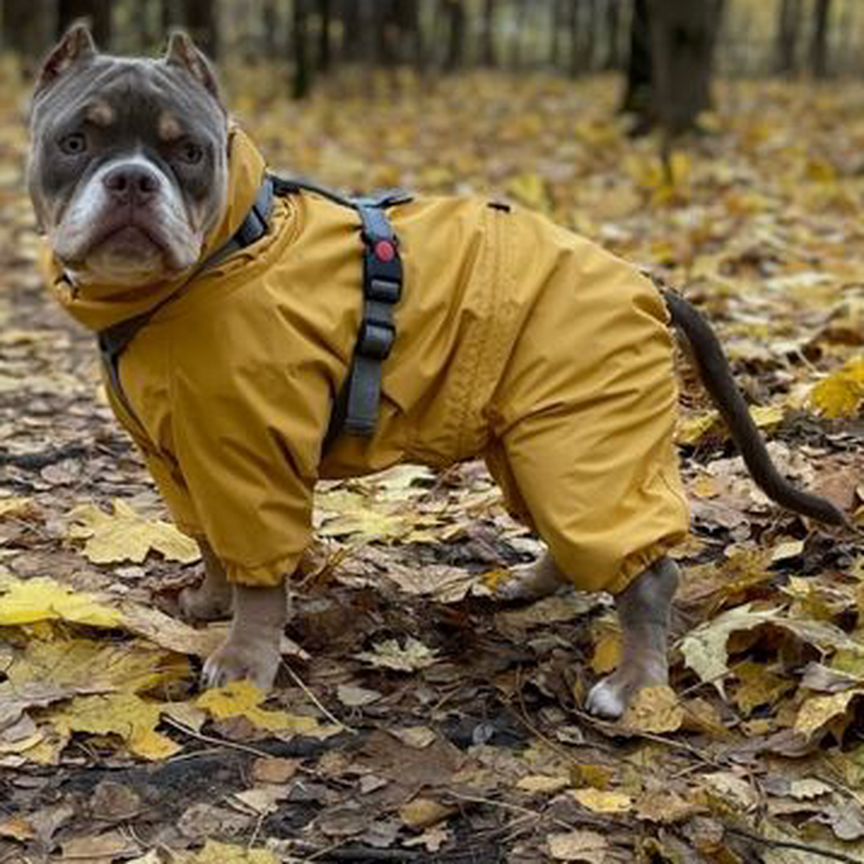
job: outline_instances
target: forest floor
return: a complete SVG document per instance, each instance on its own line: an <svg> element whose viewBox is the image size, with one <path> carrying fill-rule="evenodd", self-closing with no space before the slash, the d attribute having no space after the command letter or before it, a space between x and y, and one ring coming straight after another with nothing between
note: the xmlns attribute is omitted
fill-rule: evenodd
<svg viewBox="0 0 864 864"><path fill-rule="evenodd" d="M297 591L278 687L267 703L249 686L203 695L196 688L201 659L224 628L193 629L178 619L175 593L201 576L194 552L171 528L140 460L105 406L93 343L47 296L36 268L39 246L22 184L24 92L6 87L0 101L0 862L164 862L512 862L864 862L864 447L864 93L859 82L818 88L768 82L723 84L706 131L674 153L672 183L660 168L656 140L629 141L615 110L618 81L466 76L422 84L382 81L368 93L350 81L332 84L301 106L284 100L279 76L264 71L231 77L232 104L276 169L354 190L388 186L501 195L544 212L663 276L701 306L716 324L779 464L798 484L829 496L858 521L859 533L825 530L770 505L751 485L686 362L682 359L681 459L693 510L693 538L677 552L685 574L676 607L671 690L651 690L621 724L600 723L582 709L588 686L617 663L618 638L609 598L566 592L533 605L505 608L493 596L511 565L537 556L539 543L504 513L498 492L478 462L439 475L414 467L322 487L316 518L319 541Z"/></svg>

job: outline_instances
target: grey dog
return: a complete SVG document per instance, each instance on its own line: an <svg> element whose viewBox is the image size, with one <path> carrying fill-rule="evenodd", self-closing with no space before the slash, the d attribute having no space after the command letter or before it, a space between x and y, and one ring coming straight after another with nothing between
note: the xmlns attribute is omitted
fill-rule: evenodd
<svg viewBox="0 0 864 864"><path fill-rule="evenodd" d="M131 296L200 267L205 238L220 223L227 208L229 120L210 64L184 34L173 34L166 55L159 60L118 58L99 53L87 29L77 25L60 41L43 66L32 104L28 184L35 212L72 293L91 283L125 287ZM267 688L272 683L278 666L278 643L286 617L285 588L229 584L217 544L201 539L206 575L202 587L184 592L180 602L189 616L205 618L232 611L234 621L227 641L205 664L205 681L211 685L248 676ZM667 557L659 557L615 597L623 634L623 659L617 671L592 689L587 706L597 714L617 718L640 687L667 682L666 638L670 605L679 579L676 565ZM830 524L844 524L844 516L829 502L793 488L774 468L713 332L689 303L669 292L662 293L674 326L687 337L705 384L724 417L754 479L777 503ZM548 555L507 587L506 596L526 600L558 589L564 578Z"/></svg>

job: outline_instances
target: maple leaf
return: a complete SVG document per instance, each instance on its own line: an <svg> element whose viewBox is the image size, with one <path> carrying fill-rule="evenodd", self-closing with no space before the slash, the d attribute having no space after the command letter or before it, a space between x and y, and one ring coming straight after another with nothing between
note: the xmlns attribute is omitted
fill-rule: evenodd
<svg viewBox="0 0 864 864"><path fill-rule="evenodd" d="M816 385L810 393L810 402L822 415L833 419L858 416L864 406L864 357L858 357L848 362L844 367Z"/></svg>
<svg viewBox="0 0 864 864"><path fill-rule="evenodd" d="M323 739L339 732L339 727L323 727L315 717L290 714L283 711L271 710L261 707L267 695L251 682L245 680L232 682L222 687L206 691L195 700L195 707L205 710L216 720L225 720L240 717L247 719L257 728L273 732L294 734Z"/></svg>
<svg viewBox="0 0 864 864"><path fill-rule="evenodd" d="M97 601L92 595L74 592L71 588L45 577L22 580L0 577L0 591L4 592L0 597L0 626L26 625L42 621L60 620L97 627L116 628L122 624L122 616L120 612Z"/></svg>
<svg viewBox="0 0 864 864"><path fill-rule="evenodd" d="M109 515L93 504L82 505L72 510L69 516L75 523L69 528L68 537L76 539L85 539L84 554L92 563L103 564L129 561L140 563L144 561L151 550L160 552L166 559L186 563L194 562L201 557L197 543L177 530L174 526L160 520L150 520L140 515L130 506L118 498L114 502L114 513Z"/></svg>
<svg viewBox="0 0 864 864"><path fill-rule="evenodd" d="M398 671L411 672L426 668L437 662L436 652L426 646L418 640L408 636L403 648L396 639L390 639L375 645L372 651L357 653L356 657L374 666Z"/></svg>

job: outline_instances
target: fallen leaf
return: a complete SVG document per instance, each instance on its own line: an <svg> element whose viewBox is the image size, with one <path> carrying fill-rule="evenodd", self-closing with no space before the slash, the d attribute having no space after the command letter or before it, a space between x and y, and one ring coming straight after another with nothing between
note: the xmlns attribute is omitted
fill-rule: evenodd
<svg viewBox="0 0 864 864"><path fill-rule="evenodd" d="M519 779L516 784L516 789L533 794L554 794L561 791L570 785L570 778L566 777L545 775L529 775Z"/></svg>
<svg viewBox="0 0 864 864"><path fill-rule="evenodd" d="M667 686L653 686L640 690L630 704L621 720L623 726L634 731L658 734L672 732L679 729L684 719L684 709L680 704L674 690Z"/></svg>
<svg viewBox="0 0 864 864"><path fill-rule="evenodd" d="M608 842L604 836L596 832L584 830L571 831L573 832L552 834L548 837L547 842L550 856L556 861L579 862L586 864L604 864L608 847Z"/></svg>
<svg viewBox="0 0 864 864"><path fill-rule="evenodd" d="M273 732L286 733L322 739L337 733L339 728L322 726L316 718L309 716L296 715L281 711L261 708L267 696L249 680L231 682L223 687L208 690L195 699L195 706L208 712L214 720L225 720L238 717L244 717L257 728Z"/></svg>
<svg viewBox="0 0 864 864"><path fill-rule="evenodd" d="M422 797L418 797L399 808L399 816L405 825L416 830L423 830L445 820L457 812L457 808L451 805L446 805L432 799Z"/></svg>
<svg viewBox="0 0 864 864"><path fill-rule="evenodd" d="M356 657L378 668L385 668L405 672L411 672L426 668L437 662L437 653L413 637L407 637L403 648L395 638L374 645L372 651L357 653Z"/></svg>
<svg viewBox="0 0 864 864"><path fill-rule="evenodd" d="M632 800L630 796L620 792L600 790L590 787L580 789L570 790L569 794L587 809L597 813L626 813L632 808Z"/></svg>
<svg viewBox="0 0 864 864"><path fill-rule="evenodd" d="M197 542L180 532L172 525L163 521L147 519L139 514L123 500L115 499L114 512L111 516L92 504L81 505L70 512L69 517L74 523L69 529L68 536L74 539L86 539L83 552L92 563L102 564L130 561L140 563L144 561L151 550L159 552L168 560L189 563L199 560L200 554Z"/></svg>
<svg viewBox="0 0 864 864"><path fill-rule="evenodd" d="M43 621L63 620L73 623L106 628L116 628L122 625L122 616L118 611L99 602L89 594L80 593L49 578L40 577L27 580L5 579L0 582L0 589L4 592L0 597L0 626L7 626L31 624Z"/></svg>

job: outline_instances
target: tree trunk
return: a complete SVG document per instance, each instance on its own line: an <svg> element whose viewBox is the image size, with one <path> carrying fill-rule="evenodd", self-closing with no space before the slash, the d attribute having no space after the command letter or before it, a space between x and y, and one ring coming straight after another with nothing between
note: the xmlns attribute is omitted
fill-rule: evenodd
<svg viewBox="0 0 864 864"><path fill-rule="evenodd" d="M328 72L332 64L331 20L332 6L330 0L318 0L318 7L320 19L320 23L318 53L318 68L323 73Z"/></svg>
<svg viewBox="0 0 864 864"><path fill-rule="evenodd" d="M626 85L621 107L622 112L636 114L646 119L650 112L653 87L653 78L650 16L648 0L635 0L631 22L629 54L626 72Z"/></svg>
<svg viewBox="0 0 864 864"><path fill-rule="evenodd" d="M515 25L511 31L511 36L509 48L509 63L512 69L519 69L522 64L522 39L524 35L527 11L527 0L516 0L515 5Z"/></svg>
<svg viewBox="0 0 864 864"><path fill-rule="evenodd" d="M831 0L816 0L814 15L814 25L811 42L810 51L811 69L814 76L819 79L827 77L828 73L828 42L829 20L831 5Z"/></svg>
<svg viewBox="0 0 864 864"><path fill-rule="evenodd" d="M292 40L294 59L294 72L292 84L292 97L298 100L306 98L311 90L312 78L312 73L309 62L308 41L308 6L309 0L293 0L293 17Z"/></svg>
<svg viewBox="0 0 864 864"><path fill-rule="evenodd" d="M362 44L363 18L360 0L342 0L339 12L341 23L342 36L340 47L340 59L349 62L357 61L361 55L360 49Z"/></svg>
<svg viewBox="0 0 864 864"><path fill-rule="evenodd" d="M103 49L109 48L111 39L111 0L58 0L57 35L62 35L76 20L83 19L88 21L97 45Z"/></svg>
<svg viewBox="0 0 864 864"><path fill-rule="evenodd" d="M18 51L27 72L35 70L43 55L47 53L54 40L57 28L54 19L54 2L50 0L5 0L2 5L2 49Z"/></svg>
<svg viewBox="0 0 864 864"><path fill-rule="evenodd" d="M497 7L496 0L484 0L483 26L481 33L481 47L480 54L482 65L489 67L496 67L498 61L496 48L495 31L495 23Z"/></svg>
<svg viewBox="0 0 864 864"><path fill-rule="evenodd" d="M797 67L797 47L799 38L801 19L801 0L782 0L777 37L777 72L783 75L793 73Z"/></svg>
<svg viewBox="0 0 864 864"><path fill-rule="evenodd" d="M184 16L184 25L198 46L211 58L216 58L218 51L218 29L215 0L184 0L183 8Z"/></svg>
<svg viewBox="0 0 864 864"><path fill-rule="evenodd" d="M657 119L669 134L674 136L694 128L699 114L710 107L714 49L723 11L723 0L704 0L696 4L688 0L652 0L649 4L653 86L649 119Z"/></svg>
<svg viewBox="0 0 864 864"><path fill-rule="evenodd" d="M607 39L605 56L602 67L607 70L616 70L620 68L621 62L620 42L621 18L621 0L607 0L606 9L606 19Z"/></svg>
<svg viewBox="0 0 864 864"><path fill-rule="evenodd" d="M444 67L446 71L451 72L459 69L464 63L464 57L466 26L466 12L462 0L445 0L448 23L448 36Z"/></svg>
<svg viewBox="0 0 864 864"><path fill-rule="evenodd" d="M582 29L582 24L580 12L581 0L570 0L569 21L570 41L569 74L573 77L578 76L581 67Z"/></svg>
<svg viewBox="0 0 864 864"><path fill-rule="evenodd" d="M562 33L564 22L564 0L552 0L550 7L550 29L549 52L549 62L553 68L558 68L561 63L561 51Z"/></svg>

